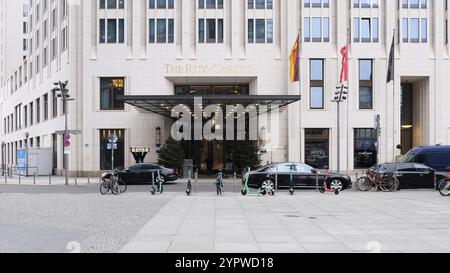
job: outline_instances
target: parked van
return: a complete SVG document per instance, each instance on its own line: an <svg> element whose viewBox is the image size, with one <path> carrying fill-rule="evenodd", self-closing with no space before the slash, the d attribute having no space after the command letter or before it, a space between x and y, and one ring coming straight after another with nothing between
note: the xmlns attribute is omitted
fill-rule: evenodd
<svg viewBox="0 0 450 273"><path fill-rule="evenodd" d="M406 155L402 157L401 162L404 163L418 163L426 165L430 167L439 172L446 172L450 170L450 146L435 145L437 146L428 146L416 147L410 150Z"/></svg>

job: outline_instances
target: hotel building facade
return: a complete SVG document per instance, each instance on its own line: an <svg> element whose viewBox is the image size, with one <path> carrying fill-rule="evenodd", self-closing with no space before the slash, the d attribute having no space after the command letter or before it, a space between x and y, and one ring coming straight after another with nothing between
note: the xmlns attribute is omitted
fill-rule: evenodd
<svg viewBox="0 0 450 273"><path fill-rule="evenodd" d="M63 169L63 136L54 133L64 129L64 112L68 111L69 129L82 131L72 137L68 163L69 171L78 175L90 175L111 168L111 151L107 149L108 136L114 132L119 138L115 167L128 166L135 162L130 147L145 147L151 149L145 161L156 162L160 140L169 136L173 121L162 114L143 110L119 100L117 96L161 96L212 95L261 96L278 96L301 95L303 99L282 108L278 122L269 122L268 128L257 128L279 136L279 141L258 141L263 163L287 161L302 161L320 169L352 171L369 167L378 162L391 162L415 145L450 144L450 60L448 0L118 0L28 0L28 40L27 57L6 79L1 88L1 120L2 166L16 166L17 151L23 148L40 147L53 149L53 168L56 174ZM188 160L194 153L198 164L204 171L206 162L210 161L215 169L231 169L234 151L222 141L203 141L194 146L196 151L185 152ZM340 49L349 41L349 76L347 100L340 104L340 136L338 140L337 104L333 101L341 67ZM289 55L299 32L301 50L300 69L301 85L289 81ZM65 107L54 90L54 82L67 80L72 101ZM386 84L389 53L395 35L395 81ZM377 116L380 122L379 131L374 130Z"/></svg>

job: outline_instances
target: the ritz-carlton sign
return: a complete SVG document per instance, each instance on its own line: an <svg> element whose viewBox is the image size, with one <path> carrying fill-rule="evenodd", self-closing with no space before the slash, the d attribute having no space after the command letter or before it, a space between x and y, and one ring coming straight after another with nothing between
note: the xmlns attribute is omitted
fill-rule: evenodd
<svg viewBox="0 0 450 273"><path fill-rule="evenodd" d="M255 74L257 70L257 66L245 65L238 65L216 64L207 65L185 64L181 65L165 64L164 66L164 70L166 74L199 74L203 75L208 74Z"/></svg>

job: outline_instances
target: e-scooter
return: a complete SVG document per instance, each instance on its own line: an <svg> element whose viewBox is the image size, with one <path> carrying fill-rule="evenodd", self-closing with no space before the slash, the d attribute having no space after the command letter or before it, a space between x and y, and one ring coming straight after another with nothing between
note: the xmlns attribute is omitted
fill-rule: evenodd
<svg viewBox="0 0 450 273"><path fill-rule="evenodd" d="M287 165L290 167L290 172L289 189L289 193L290 195L294 195L295 189L294 191L293 175L293 171L296 166L297 168L297 165L296 164Z"/></svg>
<svg viewBox="0 0 450 273"><path fill-rule="evenodd" d="M243 188L241 192L241 193L243 196L250 195L255 195L257 196L262 195L266 195L267 193L267 192L264 188L260 187L260 188L254 191L251 191L248 185L248 183L250 172L250 168L247 168L243 178Z"/></svg>
<svg viewBox="0 0 450 273"><path fill-rule="evenodd" d="M152 175L152 183L151 194L153 195L158 194L162 194L164 191L163 184L163 180L160 173L162 171L158 170L157 173L156 180L155 182L154 172ZM156 181L156 186L155 184Z"/></svg>
<svg viewBox="0 0 450 273"><path fill-rule="evenodd" d="M319 192L322 193L332 193L336 195L338 195L340 194L340 190L338 189L332 190L334 189L329 188L327 184L328 177L328 173L327 173L324 178L323 183L323 187L319 187Z"/></svg>
<svg viewBox="0 0 450 273"><path fill-rule="evenodd" d="M219 173L217 174L216 183L215 181L217 192L217 196L222 195L222 191L224 186L223 179L223 174L222 170L219 170Z"/></svg>
<svg viewBox="0 0 450 273"><path fill-rule="evenodd" d="M197 166L191 165L187 167L189 168L188 172L188 179L186 192L187 196L190 196L191 195L193 186L192 185L192 180L193 168Z"/></svg>

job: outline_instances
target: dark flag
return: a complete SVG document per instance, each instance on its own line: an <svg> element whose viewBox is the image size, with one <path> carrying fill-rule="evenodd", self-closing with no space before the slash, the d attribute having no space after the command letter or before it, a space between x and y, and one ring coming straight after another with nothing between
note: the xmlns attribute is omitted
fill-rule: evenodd
<svg viewBox="0 0 450 273"><path fill-rule="evenodd" d="M388 83L394 80L395 74L394 66L395 64L395 30L394 32L391 48L389 56L389 60L387 78L387 83Z"/></svg>

